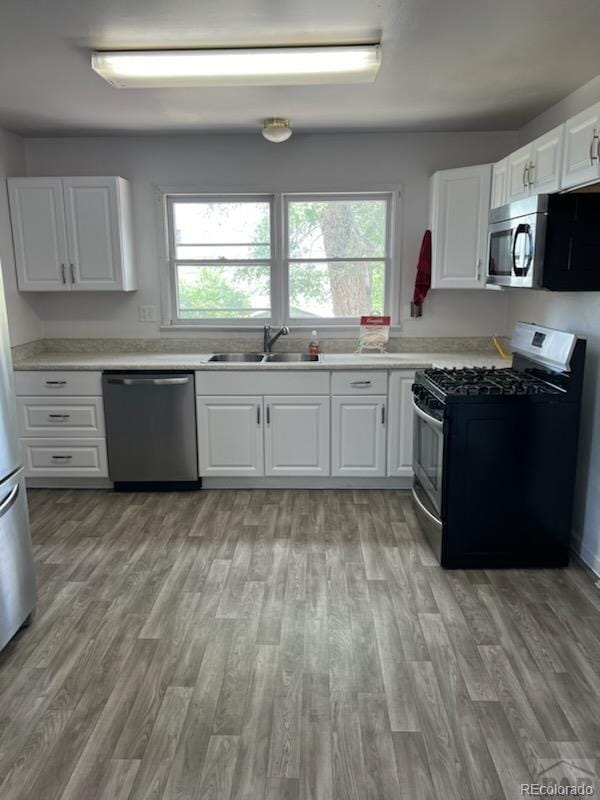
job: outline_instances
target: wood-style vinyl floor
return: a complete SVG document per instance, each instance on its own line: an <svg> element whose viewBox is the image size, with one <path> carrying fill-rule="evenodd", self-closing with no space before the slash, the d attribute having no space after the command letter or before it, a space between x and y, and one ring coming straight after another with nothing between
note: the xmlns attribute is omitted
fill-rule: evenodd
<svg viewBox="0 0 600 800"><path fill-rule="evenodd" d="M520 788L555 760L600 758L600 592L582 567L551 571L446 572L438 568L415 520L408 494L376 491L208 491L186 494L116 494L100 491L35 491L29 492L40 595L35 621L0 656L0 800L361 800L474 800L521 797Z"/></svg>

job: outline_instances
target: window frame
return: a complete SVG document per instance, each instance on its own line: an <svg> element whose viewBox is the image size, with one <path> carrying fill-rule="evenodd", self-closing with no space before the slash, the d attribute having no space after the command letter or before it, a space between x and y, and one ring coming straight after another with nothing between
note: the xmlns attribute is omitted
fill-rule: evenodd
<svg viewBox="0 0 600 800"><path fill-rule="evenodd" d="M390 299L389 282L391 277L393 212L394 201L393 192L365 192L346 192L285 193L282 195L284 206L283 235L284 235L283 276L285 293L283 311L284 323L295 326L342 327L357 326L361 320L357 317L292 317L290 313L289 284L289 269L291 263L337 263L360 262L365 263L384 262L384 307L382 313L387 316L390 312ZM317 202L322 199L331 200L383 200L386 204L385 257L355 258L318 258L312 259L289 257L289 202ZM365 310L365 314L371 314L371 309Z"/></svg>
<svg viewBox="0 0 600 800"><path fill-rule="evenodd" d="M253 191L201 192L170 187L158 190L161 210L165 257L163 262L169 273L162 281L163 329L191 328L221 330L232 329L259 330L265 325L289 325L296 329L356 329L360 323L358 317L291 317L289 313L289 260L302 262L308 259L289 259L288 205L291 200L318 201L322 199L357 200L377 199L386 201L386 226L385 257L379 258L351 259L347 258L327 259L331 261L384 261L384 314L392 316L392 325L399 325L399 299L400 275L398 234L400 227L400 206L401 190L397 187L386 187L361 191L318 191L284 192ZM250 317L240 318L218 317L204 318L183 318L178 316L177 264L248 265L248 260L219 259L191 260L176 259L173 204L182 202L237 201L267 201L270 205L271 243L271 259L252 260L250 264L270 264L271 313L269 317L254 318ZM399 270L392 270L397 261Z"/></svg>
<svg viewBox="0 0 600 800"><path fill-rule="evenodd" d="M169 284L171 325L189 325L207 327L246 327L258 318L246 317L224 317L188 318L179 316L180 307L177 274L177 267L181 265L197 265L213 267L226 266L268 266L270 270L270 314L259 319L266 324L270 324L273 317L273 281L276 268L274 212L274 198L273 194L229 193L214 194L188 193L184 194L170 193L166 195L167 257L169 268ZM206 202L267 202L269 206L271 258L264 259L177 259L176 254L174 215L174 204Z"/></svg>

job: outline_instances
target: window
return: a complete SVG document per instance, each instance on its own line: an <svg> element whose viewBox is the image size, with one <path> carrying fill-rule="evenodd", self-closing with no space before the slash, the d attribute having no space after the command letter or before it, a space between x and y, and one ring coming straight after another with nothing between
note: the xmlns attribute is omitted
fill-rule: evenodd
<svg viewBox="0 0 600 800"><path fill-rule="evenodd" d="M359 315L388 313L388 279L391 260L391 237L392 193L365 195L313 195L235 196L170 195L167 199L168 232L173 321L212 324L260 324L264 322L307 324L357 324Z"/></svg>
<svg viewBox="0 0 600 800"><path fill-rule="evenodd" d="M174 198L169 198L169 237L171 262L173 266L173 288L177 320L199 320L265 318L271 318L271 301L270 280L272 251L272 203L270 198Z"/></svg>
<svg viewBox="0 0 600 800"><path fill-rule="evenodd" d="M288 309L290 319L312 317L355 321L361 314L382 314L384 310L388 217L388 199L384 197L364 199L359 196L354 198L295 198L287 200L287 268L289 292Z"/></svg>

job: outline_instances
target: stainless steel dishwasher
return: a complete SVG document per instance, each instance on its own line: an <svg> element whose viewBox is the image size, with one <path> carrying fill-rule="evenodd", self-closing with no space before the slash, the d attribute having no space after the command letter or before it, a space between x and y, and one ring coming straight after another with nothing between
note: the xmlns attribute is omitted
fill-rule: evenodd
<svg viewBox="0 0 600 800"><path fill-rule="evenodd" d="M106 372L102 374L109 471L109 476L115 484L115 489L142 489L199 488L195 403L194 374L181 372Z"/></svg>

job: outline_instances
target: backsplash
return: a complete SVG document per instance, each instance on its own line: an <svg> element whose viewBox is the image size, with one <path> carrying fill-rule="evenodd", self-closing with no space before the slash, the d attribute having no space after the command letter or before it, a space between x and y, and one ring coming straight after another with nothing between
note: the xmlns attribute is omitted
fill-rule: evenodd
<svg viewBox="0 0 600 800"><path fill-rule="evenodd" d="M224 352L246 352L263 351L262 336L237 336L207 338L155 339L127 338L71 338L41 339L11 348L14 361L46 353L124 353L133 352L156 353L201 353ZM403 352L418 353L496 352L491 337L392 337L388 345L388 352L397 353ZM321 341L322 351L328 353L347 353L356 351L357 339L353 338L326 338ZM305 352L308 347L309 338L289 336L278 339L275 349L284 352Z"/></svg>

